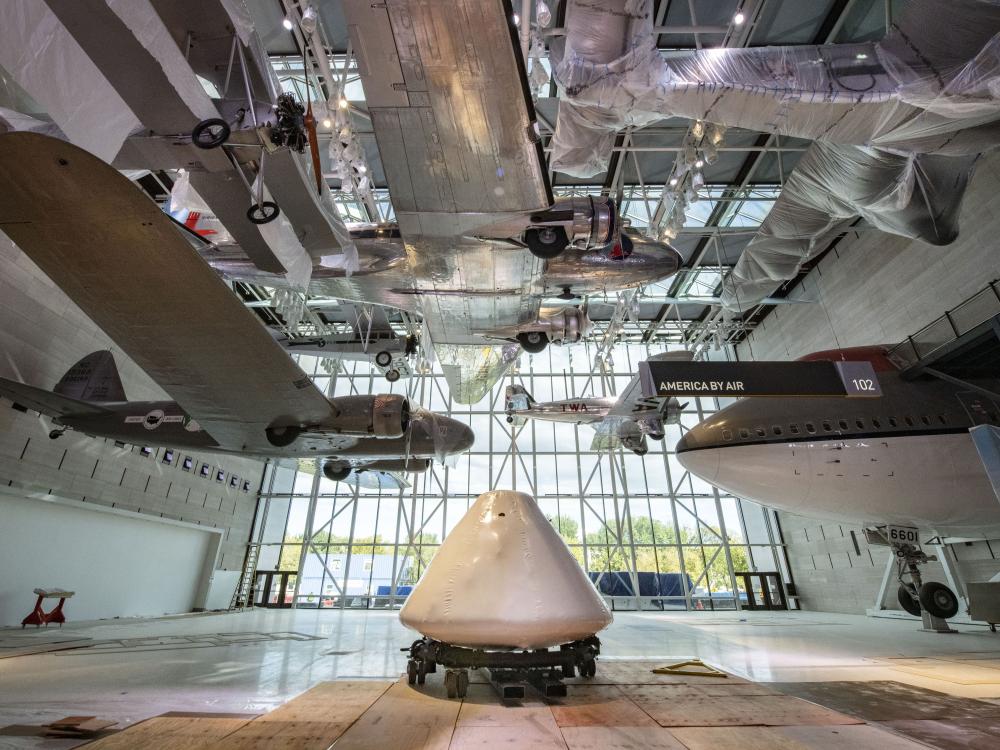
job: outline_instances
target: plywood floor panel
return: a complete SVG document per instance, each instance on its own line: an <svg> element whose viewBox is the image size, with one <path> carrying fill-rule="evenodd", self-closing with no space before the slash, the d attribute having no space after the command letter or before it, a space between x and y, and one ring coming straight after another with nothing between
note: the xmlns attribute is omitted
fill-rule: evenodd
<svg viewBox="0 0 1000 750"><path fill-rule="evenodd" d="M556 729L556 721L548 705L540 700L527 700L512 704L505 705L500 702L496 693L490 685L471 684L465 699L462 703L457 722L457 727L476 726L532 726L540 728Z"/></svg>
<svg viewBox="0 0 1000 750"><path fill-rule="evenodd" d="M706 727L674 728L669 731L689 750L804 750L804 746L792 738L786 737L773 728L754 726L744 726L740 727Z"/></svg>
<svg viewBox="0 0 1000 750"><path fill-rule="evenodd" d="M863 723L858 719L791 696L781 695L680 698L673 698L656 694L658 689L646 687L632 688L625 686L622 691L663 727L761 726L828 725Z"/></svg>
<svg viewBox="0 0 1000 750"><path fill-rule="evenodd" d="M456 726L450 745L448 750L474 750L504 748L502 747L529 750L567 750L567 745L557 727L539 725L501 726Z"/></svg>
<svg viewBox="0 0 1000 750"><path fill-rule="evenodd" d="M148 750L201 750L214 747L223 739L255 720L253 715L240 717L212 718L205 716L175 716L154 717L133 725L118 733L97 740L87 745L88 749L101 750L134 750L139 747Z"/></svg>
<svg viewBox="0 0 1000 750"><path fill-rule="evenodd" d="M867 725L777 727L775 731L784 737L790 738L800 743L802 747L812 750L859 750L871 748L875 750L927 750L924 745L878 727Z"/></svg>
<svg viewBox="0 0 1000 750"><path fill-rule="evenodd" d="M569 750L684 750L684 745L667 729L654 725L652 726L617 726L613 727L591 726L568 726L560 728Z"/></svg>
<svg viewBox="0 0 1000 750"><path fill-rule="evenodd" d="M411 687L403 680L397 682L341 736L336 745L337 750L369 750L374 747L389 750L447 750L452 740L461 706L460 700L447 700L442 681L429 678L427 683L418 690Z"/></svg>
<svg viewBox="0 0 1000 750"><path fill-rule="evenodd" d="M566 698L551 699L550 705L551 711L560 727L594 726L601 727L656 727L656 723L650 716L626 696L618 686L580 686L571 687Z"/></svg>
<svg viewBox="0 0 1000 750"><path fill-rule="evenodd" d="M942 750L996 750L1000 745L1000 720L984 718L969 719L917 720L909 720L886 722L885 725L899 733Z"/></svg>

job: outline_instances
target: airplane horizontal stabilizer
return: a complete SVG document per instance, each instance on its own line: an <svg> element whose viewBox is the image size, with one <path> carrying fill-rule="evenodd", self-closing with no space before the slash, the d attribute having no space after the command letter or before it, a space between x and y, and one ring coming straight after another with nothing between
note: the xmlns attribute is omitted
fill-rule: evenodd
<svg viewBox="0 0 1000 750"><path fill-rule="evenodd" d="M0 395L22 406L50 417L61 418L59 417L105 414L109 411L99 406L11 380L0 378Z"/></svg>

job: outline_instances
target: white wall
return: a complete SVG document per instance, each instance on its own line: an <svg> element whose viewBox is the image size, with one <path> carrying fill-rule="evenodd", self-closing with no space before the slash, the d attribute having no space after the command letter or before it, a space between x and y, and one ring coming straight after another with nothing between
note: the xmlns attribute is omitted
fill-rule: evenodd
<svg viewBox="0 0 1000 750"><path fill-rule="evenodd" d="M69 621L132 616L152 616L189 611L198 604L197 598L205 578L213 568L221 537L219 530L178 523L71 501L57 502L2 493L0 497L0 601L0 626L19 625L35 604L34 588L67 588L77 594L66 602L64 611ZM51 598L42 607L48 612L58 601Z"/></svg>

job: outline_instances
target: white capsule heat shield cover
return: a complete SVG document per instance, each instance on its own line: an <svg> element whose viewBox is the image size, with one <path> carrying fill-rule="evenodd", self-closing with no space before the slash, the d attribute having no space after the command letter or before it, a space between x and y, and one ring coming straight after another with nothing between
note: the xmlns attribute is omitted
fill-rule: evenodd
<svg viewBox="0 0 1000 750"><path fill-rule="evenodd" d="M434 640L463 647L536 649L560 645L591 636L612 622L611 612L565 544L541 512L533 498L525 493L502 490L482 494L445 540L399 614L402 624Z"/></svg>

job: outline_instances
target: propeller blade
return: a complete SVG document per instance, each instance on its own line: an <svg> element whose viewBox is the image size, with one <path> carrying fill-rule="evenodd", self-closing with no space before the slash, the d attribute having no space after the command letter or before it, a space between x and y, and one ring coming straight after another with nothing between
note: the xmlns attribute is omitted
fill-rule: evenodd
<svg viewBox="0 0 1000 750"><path fill-rule="evenodd" d="M311 98L310 99L304 121L308 135L309 146L318 194L322 194L323 179L320 158L316 125L316 120L313 113Z"/></svg>

